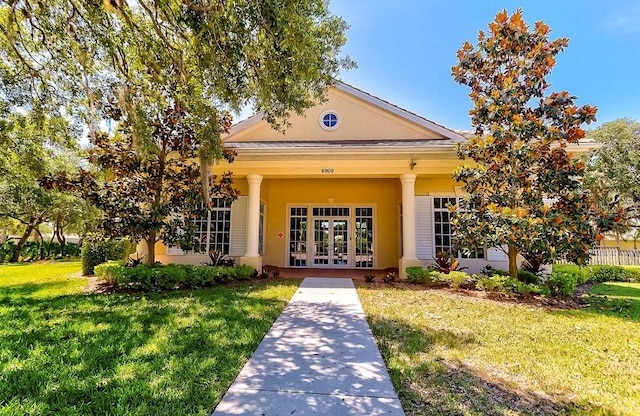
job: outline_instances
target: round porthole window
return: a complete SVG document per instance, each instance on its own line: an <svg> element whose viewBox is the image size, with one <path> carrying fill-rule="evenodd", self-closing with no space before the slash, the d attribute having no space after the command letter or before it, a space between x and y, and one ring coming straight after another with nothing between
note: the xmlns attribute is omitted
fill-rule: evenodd
<svg viewBox="0 0 640 416"><path fill-rule="evenodd" d="M326 111L321 114L320 119L320 123L322 127L326 130L333 130L338 127L340 123L340 119L337 114L333 111Z"/></svg>

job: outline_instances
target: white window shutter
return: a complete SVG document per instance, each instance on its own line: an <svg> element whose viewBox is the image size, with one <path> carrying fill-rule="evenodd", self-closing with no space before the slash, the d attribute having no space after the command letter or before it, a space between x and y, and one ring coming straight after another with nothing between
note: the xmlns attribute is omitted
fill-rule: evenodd
<svg viewBox="0 0 640 416"><path fill-rule="evenodd" d="M247 220L248 198L247 196L240 196L231 204L231 222L230 243L229 256L244 256L246 252Z"/></svg>
<svg viewBox="0 0 640 416"><path fill-rule="evenodd" d="M508 259L507 255L501 250L501 249L493 247L495 248L491 248L487 249L487 260L490 261L507 261Z"/></svg>
<svg viewBox="0 0 640 416"><path fill-rule="evenodd" d="M415 196L416 216L416 247L417 257L422 260L432 260L434 256L433 213L433 197L427 196Z"/></svg>

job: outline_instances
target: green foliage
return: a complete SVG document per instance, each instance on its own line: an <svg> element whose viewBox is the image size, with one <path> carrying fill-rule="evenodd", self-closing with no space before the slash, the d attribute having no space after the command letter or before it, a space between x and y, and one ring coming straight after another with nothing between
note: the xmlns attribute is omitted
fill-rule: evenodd
<svg viewBox="0 0 640 416"><path fill-rule="evenodd" d="M549 85L546 78L556 64L555 56L568 47L568 38L549 40L549 27L540 21L530 31L519 10L510 16L504 10L489 24L489 33L479 32L477 48L466 42L458 52L458 64L451 69L455 80L471 89L470 96L474 106L470 113L476 135L458 147L458 158L472 162L461 165L454 173L453 178L462 184L467 194L456 211L452 223L461 247L506 247L509 260L509 271L512 278L517 276L517 254L526 252L530 257L539 256L547 262L561 255L574 262L586 263L596 232L590 223L593 218L589 196L581 186L585 163L572 158L567 149L567 144L577 144L586 134L580 125L595 121L596 108L588 105L576 106L575 97L566 92L547 93ZM553 202L545 204L543 198L551 198Z"/></svg>
<svg viewBox="0 0 640 416"><path fill-rule="evenodd" d="M609 227L615 236L619 238L622 234L634 229L638 234L637 221L640 217L640 182L636 173L640 168L640 122L629 119L620 119L605 123L588 133L587 137L596 141L602 145L591 152L586 158L587 170L585 177L585 184L592 193L595 206L600 210L608 213Z"/></svg>
<svg viewBox="0 0 640 416"><path fill-rule="evenodd" d="M497 292L503 292L505 288L505 283L509 280L508 273L505 275L497 274L489 275L481 274L478 276L478 280L476 286L477 289L482 291Z"/></svg>
<svg viewBox="0 0 640 416"><path fill-rule="evenodd" d="M585 266L581 267L576 265L553 265L553 273L560 273L574 275L579 284L592 283L601 283L609 281L616 282L640 282L640 267L630 266L615 266L601 265Z"/></svg>
<svg viewBox="0 0 640 416"><path fill-rule="evenodd" d="M109 262L95 267L96 275L106 282L116 287L136 290L151 291L181 289L179 288L195 289L214 286L221 283L235 280L242 281L250 279L256 271L249 265L227 266L203 266L174 264L162 265L157 264L152 267L142 264L132 267L127 267L121 262Z"/></svg>
<svg viewBox="0 0 640 416"><path fill-rule="evenodd" d="M406 268L407 281L411 283L417 283L430 284L436 282L439 274L440 274L437 270L433 270L425 269L419 266L411 266Z"/></svg>
<svg viewBox="0 0 640 416"><path fill-rule="evenodd" d="M232 277L233 278L240 280L247 280L251 278L254 274L256 270L252 267L248 265L239 265L232 268L233 272Z"/></svg>
<svg viewBox="0 0 640 416"><path fill-rule="evenodd" d="M519 270L517 276L518 280L519 280L525 283L537 284L540 283L540 278L536 274L526 270Z"/></svg>
<svg viewBox="0 0 640 416"><path fill-rule="evenodd" d="M119 262L115 261L108 261L94 266L94 271L95 275L101 278L101 280L110 285L115 285L124 279L124 272L126 269L123 265L122 261Z"/></svg>
<svg viewBox="0 0 640 416"><path fill-rule="evenodd" d="M517 279L512 278L508 277L504 283L503 287L505 292L508 293L526 297L533 295L550 295L551 291L543 285L539 285L534 283L526 283Z"/></svg>
<svg viewBox="0 0 640 416"><path fill-rule="evenodd" d="M135 244L128 240L124 240L86 241L82 244L81 254L82 262L82 271L83 275L92 275L95 271L95 267L109 260L125 260L135 249Z"/></svg>
<svg viewBox="0 0 640 416"><path fill-rule="evenodd" d="M464 284L468 289L470 285L475 286L475 278L466 273L462 271L451 271L447 273L441 272L438 277L437 281L446 284L454 289L460 289Z"/></svg>
<svg viewBox="0 0 640 416"><path fill-rule="evenodd" d="M487 276L495 276L493 275L502 276L509 276L509 272L499 269L496 268L489 264L488 264L481 270L481 274Z"/></svg>
<svg viewBox="0 0 640 416"><path fill-rule="evenodd" d="M22 258L30 258L33 260L40 258L40 251L41 245L44 256L44 260L50 258L54 259L63 257L62 246L57 242L45 241L41 243L36 241L27 241L18 255ZM8 241L5 243L0 245L0 263L8 262L16 249L16 243L13 241ZM73 243L65 243L64 256L67 257L80 257L80 246Z"/></svg>
<svg viewBox="0 0 640 416"><path fill-rule="evenodd" d="M561 272L554 272L549 276L548 276L544 283L546 287L548 287L552 295L569 296L573 295L579 282L579 276L575 274L571 273Z"/></svg>

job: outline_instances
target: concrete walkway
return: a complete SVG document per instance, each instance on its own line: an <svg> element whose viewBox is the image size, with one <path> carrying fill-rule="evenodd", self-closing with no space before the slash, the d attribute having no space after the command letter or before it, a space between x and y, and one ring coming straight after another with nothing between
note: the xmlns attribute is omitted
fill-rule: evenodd
<svg viewBox="0 0 640 416"><path fill-rule="evenodd" d="M352 281L348 279L332 278L305 278L287 307L273 325L219 404L212 415L263 415L267 416L332 415L404 415L403 411L365 317Z"/></svg>

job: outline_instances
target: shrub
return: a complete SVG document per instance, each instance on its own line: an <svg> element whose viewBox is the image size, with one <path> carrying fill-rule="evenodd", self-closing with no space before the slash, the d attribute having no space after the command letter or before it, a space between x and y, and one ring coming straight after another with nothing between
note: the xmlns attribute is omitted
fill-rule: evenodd
<svg viewBox="0 0 640 416"><path fill-rule="evenodd" d="M579 284L590 283L600 283L608 281L619 281L640 282L640 268L632 266L621 266L599 265L594 265L581 267L576 265L553 265L553 273L561 273L573 275Z"/></svg>
<svg viewBox="0 0 640 416"><path fill-rule="evenodd" d="M425 283L427 276L427 271L421 267L417 266L411 266L406 268L407 281L413 283Z"/></svg>
<svg viewBox="0 0 640 416"><path fill-rule="evenodd" d="M506 276L498 274L492 275L479 275L476 287L478 290L482 290L494 292L503 292L505 283L509 278Z"/></svg>
<svg viewBox="0 0 640 416"><path fill-rule="evenodd" d="M251 278L254 274L255 270L254 268L248 265L240 265L238 266L228 267L227 270L234 270L234 274L233 278L240 280L247 280Z"/></svg>
<svg viewBox="0 0 640 416"><path fill-rule="evenodd" d="M597 283L608 281L635 282L640 280L640 269L632 267L612 266L601 265L599 266L587 266L583 272L582 283L592 282Z"/></svg>
<svg viewBox="0 0 640 416"><path fill-rule="evenodd" d="M372 273L368 273L364 275L365 282L368 283L373 283L375 280L376 275Z"/></svg>
<svg viewBox="0 0 640 416"><path fill-rule="evenodd" d="M107 283L112 285L116 285L120 281L122 281L123 275L125 269L123 266L122 262L117 262L113 261L104 263L103 263L94 267L94 271L96 276Z"/></svg>
<svg viewBox="0 0 640 416"><path fill-rule="evenodd" d="M494 276L509 276L509 272L499 269L496 268L491 265L487 264L481 271L481 274L489 277Z"/></svg>
<svg viewBox="0 0 640 416"><path fill-rule="evenodd" d="M7 262L10 258L15 248L16 244L12 241L8 241L3 244L0 245L0 263Z"/></svg>
<svg viewBox="0 0 640 416"><path fill-rule="evenodd" d="M118 287L145 291L160 290L169 290L181 288L193 289L213 286L220 283L236 279L241 280L249 279L253 275L255 270L250 266L245 265L239 266L202 266L173 264L150 267L140 264L134 267L127 267L121 262L107 262L95 267L96 275L106 282Z"/></svg>
<svg viewBox="0 0 640 416"><path fill-rule="evenodd" d="M94 267L109 260L126 260L131 253L135 250L135 244L126 239L122 240L88 241L83 242L81 253L82 261L82 271L83 275L90 275L94 273Z"/></svg>
<svg viewBox="0 0 640 416"><path fill-rule="evenodd" d="M524 270L519 270L517 275L518 279L519 280L525 283L530 284L539 284L540 282L540 278L534 273L530 271Z"/></svg>
<svg viewBox="0 0 640 416"><path fill-rule="evenodd" d="M579 275L571 272L561 272L555 271L545 280L544 284L552 295L570 296L574 294L579 281Z"/></svg>
<svg viewBox="0 0 640 416"><path fill-rule="evenodd" d="M107 247L103 244L98 243L100 242L92 242L86 241L83 245L81 250L82 264L82 275L89 275L94 274L94 268L98 265L107 261Z"/></svg>
<svg viewBox="0 0 640 416"><path fill-rule="evenodd" d="M471 276L464 272L460 271L451 271L448 273L441 273L438 277L438 281L442 282L454 289L458 289L462 286L466 286L468 288L475 287L475 279Z"/></svg>
<svg viewBox="0 0 640 416"><path fill-rule="evenodd" d="M504 284L504 290L505 292L523 296L525 297L540 294L549 295L551 290L543 286L533 283L526 283L519 280L511 278L507 278Z"/></svg>
<svg viewBox="0 0 640 416"><path fill-rule="evenodd" d="M398 275L399 271L398 268L392 267L394 268L390 268L384 269L383 282L388 284L396 282Z"/></svg>

